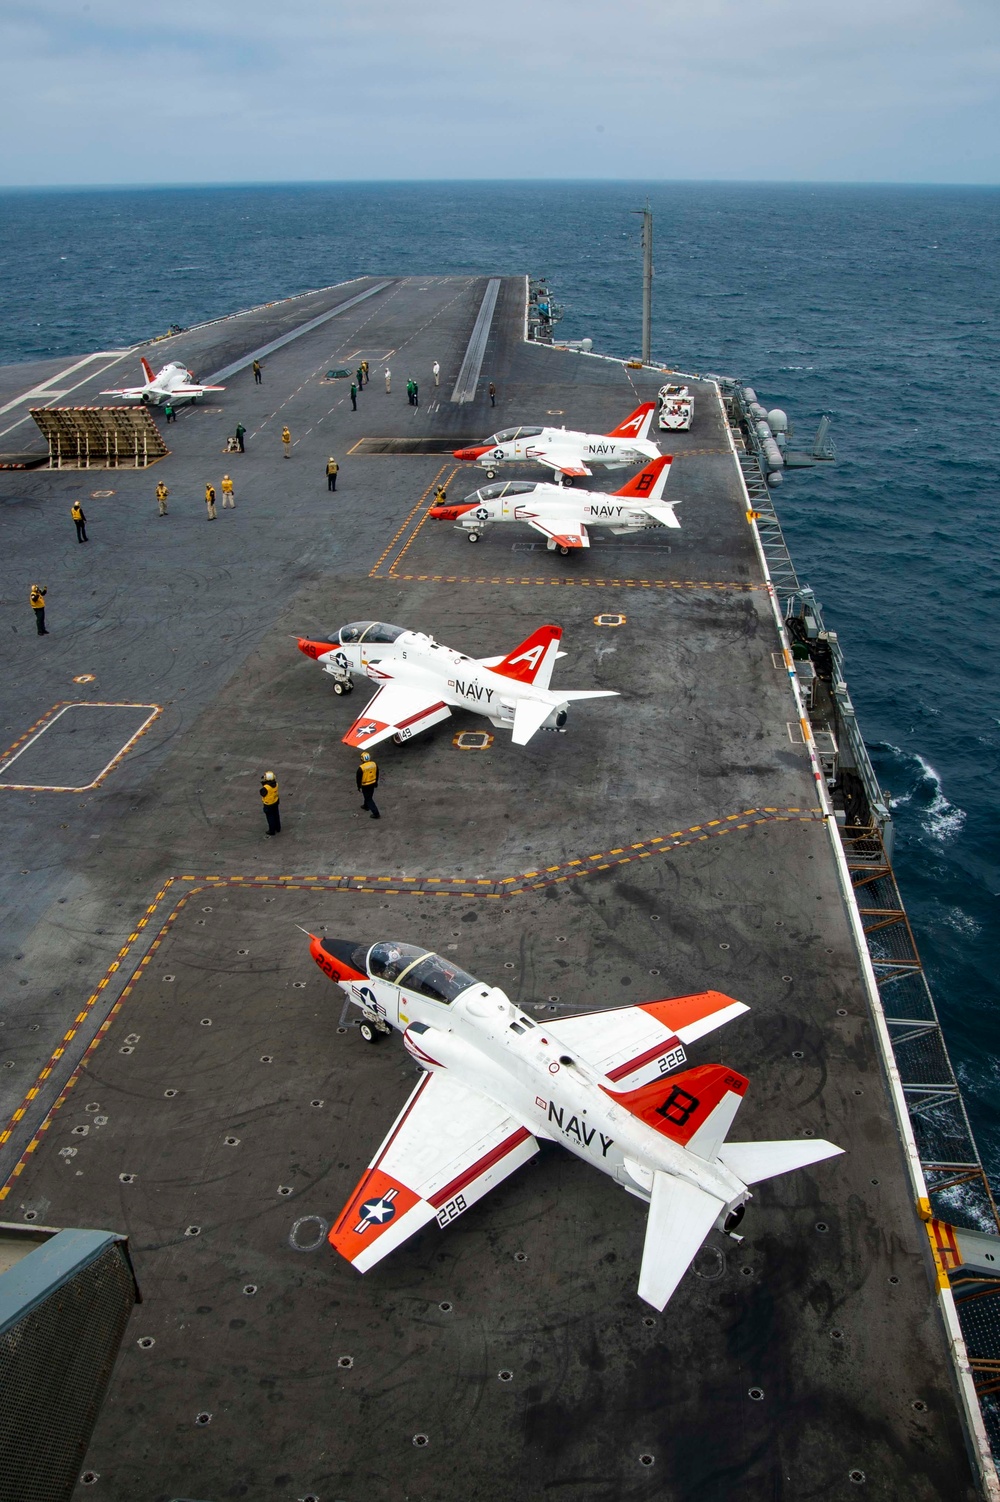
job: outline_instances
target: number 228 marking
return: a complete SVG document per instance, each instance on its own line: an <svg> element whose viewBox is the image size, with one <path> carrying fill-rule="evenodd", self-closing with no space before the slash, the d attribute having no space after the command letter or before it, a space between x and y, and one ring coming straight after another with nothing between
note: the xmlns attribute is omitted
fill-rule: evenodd
<svg viewBox="0 0 1000 1502"><path fill-rule="evenodd" d="M439 1226L444 1227L460 1215L467 1207L467 1203L463 1195L458 1194L439 1209L436 1218Z"/></svg>

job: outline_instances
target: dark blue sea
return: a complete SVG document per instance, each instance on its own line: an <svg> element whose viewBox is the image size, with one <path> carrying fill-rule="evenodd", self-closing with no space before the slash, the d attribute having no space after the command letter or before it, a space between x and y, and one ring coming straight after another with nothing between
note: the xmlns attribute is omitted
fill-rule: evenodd
<svg viewBox="0 0 1000 1502"><path fill-rule="evenodd" d="M1000 1065L998 1061L1000 734L998 566L1000 363L1000 189L806 185L470 184L202 188L0 194L0 363L118 347L151 334L368 272L527 272L546 275L565 310L560 337L592 337L597 350L626 355L639 349L640 296L637 209L648 192L656 222L653 356L681 369L742 375L808 435L823 410L832 411L839 463L789 478L775 497L800 577L813 585L848 655L849 686L880 777L895 802L897 869L983 1155L1000 1180Z"/></svg>

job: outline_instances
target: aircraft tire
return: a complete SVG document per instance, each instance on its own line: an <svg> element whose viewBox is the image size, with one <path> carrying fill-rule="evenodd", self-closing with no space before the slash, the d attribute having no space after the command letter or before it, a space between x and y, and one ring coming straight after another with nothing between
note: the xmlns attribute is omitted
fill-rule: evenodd
<svg viewBox="0 0 1000 1502"><path fill-rule="evenodd" d="M479 534L473 531L468 534L468 539L470 543L474 543L478 542L479 538Z"/></svg>
<svg viewBox="0 0 1000 1502"><path fill-rule="evenodd" d="M568 547L563 546L559 546L558 550L561 556L568 556L570 551Z"/></svg>
<svg viewBox="0 0 1000 1502"><path fill-rule="evenodd" d="M485 471L486 476L489 480L493 480L496 475L495 469L490 468Z"/></svg>
<svg viewBox="0 0 1000 1502"><path fill-rule="evenodd" d="M334 693L339 696L343 694L345 690L343 684L339 683L334 683Z"/></svg>
<svg viewBox="0 0 1000 1502"><path fill-rule="evenodd" d="M363 1019L359 1026L360 1033L365 1042L371 1044L376 1044L382 1040L386 1035L379 1030L374 1023L371 1023Z"/></svg>

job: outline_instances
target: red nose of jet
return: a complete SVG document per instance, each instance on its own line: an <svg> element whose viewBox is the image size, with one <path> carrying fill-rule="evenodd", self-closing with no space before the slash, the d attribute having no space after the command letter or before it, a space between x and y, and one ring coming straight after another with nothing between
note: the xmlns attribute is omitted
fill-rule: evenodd
<svg viewBox="0 0 1000 1502"><path fill-rule="evenodd" d="M365 963L368 946L351 941L331 939L310 935L310 954L321 970L334 982L365 980L369 977Z"/></svg>
<svg viewBox="0 0 1000 1502"><path fill-rule="evenodd" d="M453 457L459 460L468 461L474 461L489 450L490 445L479 445L461 449L453 452Z"/></svg>
<svg viewBox="0 0 1000 1502"><path fill-rule="evenodd" d="M315 660L320 656L335 650L335 644L312 640L305 638L298 638L297 643L299 650L309 657Z"/></svg>
<svg viewBox="0 0 1000 1502"><path fill-rule="evenodd" d="M440 505L432 507L428 514L432 519L454 520L467 512L475 509L475 502L450 505Z"/></svg>

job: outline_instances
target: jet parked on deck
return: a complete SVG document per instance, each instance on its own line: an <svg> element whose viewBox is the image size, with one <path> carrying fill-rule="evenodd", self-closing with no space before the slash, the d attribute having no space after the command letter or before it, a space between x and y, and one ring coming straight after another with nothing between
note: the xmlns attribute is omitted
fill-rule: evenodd
<svg viewBox="0 0 1000 1502"><path fill-rule="evenodd" d="M428 511L431 518L457 521L474 544L489 525L498 522L522 522L544 535L549 551L557 549L565 557L571 550L590 547L588 526L601 526L620 536L660 526L679 528L673 504L661 501L673 458L666 456L655 459L614 494L575 490L550 482L501 481L484 487L457 504L436 504Z"/></svg>
<svg viewBox="0 0 1000 1502"><path fill-rule="evenodd" d="M191 400L209 391L223 391L226 387L202 385L196 382L193 373L177 362L168 363L155 374L147 360L143 357L140 362L147 381L144 386L103 391L102 395L115 396L148 404L174 404L181 400Z"/></svg>
<svg viewBox="0 0 1000 1502"><path fill-rule="evenodd" d="M592 465L621 468L659 457L660 451L648 437L656 402L645 402L609 434L592 434L559 428L525 426L505 429L493 435L480 444L454 451L455 459L478 462L485 470L488 478L493 478L500 463L527 462L549 467L571 484L573 478L592 475Z"/></svg>
<svg viewBox="0 0 1000 1502"><path fill-rule="evenodd" d="M826 1140L726 1142L749 1081L720 1063L685 1068L688 1045L749 1009L745 1004L714 991L540 1022L522 1013L499 988L487 985L423 946L386 941L372 945L309 935L312 958L362 1012L361 1033L371 1043L401 1029L405 1047L425 1072L329 1233L329 1242L364 1273L433 1219L444 1228L538 1152L538 1138L559 1142L650 1206L638 1288L640 1297L662 1311L712 1227L734 1235L751 1196L748 1185L837 1155L842 1150Z"/></svg>
<svg viewBox="0 0 1000 1502"><path fill-rule="evenodd" d="M391 736L400 743L450 717L453 707L484 714L496 727L511 729L513 743L524 746L540 728L562 730L571 702L614 696L617 691L570 691L549 689L555 659L565 655L558 648L562 633L559 626L543 625L506 656L475 659L436 642L430 635L381 622L359 621L342 627L330 642L299 638L298 648L334 677L336 691L343 692L351 674L364 674L381 686L343 738L343 743L366 750Z"/></svg>

